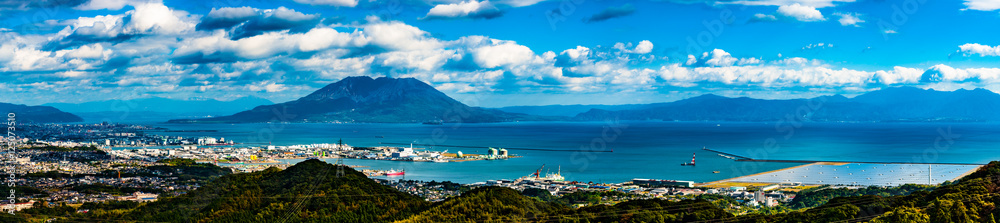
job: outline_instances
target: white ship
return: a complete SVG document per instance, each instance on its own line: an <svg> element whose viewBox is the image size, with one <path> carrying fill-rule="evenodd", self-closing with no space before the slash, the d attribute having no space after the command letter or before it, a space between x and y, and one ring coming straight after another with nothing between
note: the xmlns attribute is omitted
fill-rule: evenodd
<svg viewBox="0 0 1000 223"><path fill-rule="evenodd" d="M545 165L543 164L540 168L530 175L519 178L519 180L540 181L564 181L565 179L561 174L561 166L559 167L558 172L554 173L548 172L543 178L540 174L542 169L544 169Z"/></svg>

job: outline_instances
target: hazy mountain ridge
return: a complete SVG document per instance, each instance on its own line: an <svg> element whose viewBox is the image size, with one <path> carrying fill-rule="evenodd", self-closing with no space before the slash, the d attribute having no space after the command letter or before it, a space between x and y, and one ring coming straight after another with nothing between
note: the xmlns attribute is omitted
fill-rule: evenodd
<svg viewBox="0 0 1000 223"><path fill-rule="evenodd" d="M598 109L611 111L632 110L653 107L661 105L666 103L654 103L650 104L634 104L612 105L591 104L589 105L551 105L529 106L512 106L496 108L497 109L506 112L545 116L557 116L572 117L578 114L594 109Z"/></svg>
<svg viewBox="0 0 1000 223"><path fill-rule="evenodd" d="M19 104L0 103L0 111L4 112L3 116L7 117L7 113L15 113L16 122L21 123L51 123L74 122L82 122L83 119L73 114L65 112L50 106L31 106Z"/></svg>
<svg viewBox="0 0 1000 223"><path fill-rule="evenodd" d="M390 123L439 122L495 122L529 120L554 120L551 118L534 116L468 106L451 98L427 84L414 78L392 78L382 77L375 79L365 76L349 77L324 87L308 95L293 101L271 105L260 106L228 116L202 119L193 119L171 120L171 122L221 122L234 123L257 122L357 122Z"/></svg>
<svg viewBox="0 0 1000 223"><path fill-rule="evenodd" d="M728 121L775 121L801 116L806 119L816 121L1000 121L1000 113L994 112L1000 109L1000 95L984 89L948 91L925 90L911 87L899 87L874 91L851 98L839 95L802 99L770 100L746 98L730 98L709 94L641 109L616 111L593 109L575 116L574 120L589 121L615 119L628 120Z"/></svg>
<svg viewBox="0 0 1000 223"><path fill-rule="evenodd" d="M46 106L51 106L69 112L77 113L100 112L122 112L126 111L133 112L185 113L231 113L241 111L262 105L275 104L269 100L257 97L248 96L235 99L231 101L221 101L213 99L201 100L181 100L155 97L151 98L147 98L126 100L110 100L79 103L51 103L43 104Z"/></svg>

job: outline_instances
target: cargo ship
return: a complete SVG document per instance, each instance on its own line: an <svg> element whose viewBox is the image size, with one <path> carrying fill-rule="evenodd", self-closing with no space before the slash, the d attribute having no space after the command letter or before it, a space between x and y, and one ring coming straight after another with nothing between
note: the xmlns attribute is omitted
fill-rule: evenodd
<svg viewBox="0 0 1000 223"><path fill-rule="evenodd" d="M526 176L519 178L519 180L540 181L564 181L565 177L561 176L561 165L559 168L557 173L554 173L548 172L543 178L540 174L542 169L544 169L545 165L543 164L542 166L533 173L527 176Z"/></svg>

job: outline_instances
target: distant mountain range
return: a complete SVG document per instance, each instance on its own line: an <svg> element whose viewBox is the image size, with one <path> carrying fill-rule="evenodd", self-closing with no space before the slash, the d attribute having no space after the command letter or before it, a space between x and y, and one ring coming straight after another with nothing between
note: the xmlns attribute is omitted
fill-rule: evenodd
<svg viewBox="0 0 1000 223"><path fill-rule="evenodd" d="M556 119L468 106L451 98L424 82L411 78L392 78L382 77L375 79L364 77L349 77L324 87L306 96L293 101L271 105L260 106L228 116L199 119L181 119L169 121L179 123L208 122L243 123L252 122L348 122L393 123L446 122L496 122L530 120L556 120Z"/></svg>
<svg viewBox="0 0 1000 223"><path fill-rule="evenodd" d="M769 100L743 97L732 98L709 94L667 103L615 105L573 105L517 106L492 109L466 106L423 82L412 78L392 78L348 77L296 100L277 104L261 98L247 97L231 101L206 100L202 101L188 101L158 98L90 102L78 104L52 103L47 106L27 106L0 103L0 109L18 112L19 117L36 122L77 122L85 120L94 121L165 121L180 123L222 122L227 123L275 122L341 122L374 123L465 122L552 121L653 120L676 121L777 121L792 118L814 121L965 121L969 122L1000 121L1000 95L985 89L946 91L927 90L911 87L886 88L850 98L838 95L804 99Z"/></svg>
<svg viewBox="0 0 1000 223"><path fill-rule="evenodd" d="M160 122L180 118L199 118L226 115L254 108L258 106L275 104L269 100L257 97L244 97L229 101L221 101L213 99L203 100L183 100L153 97L149 98L126 100L112 100L88 102L76 104L70 103L49 103L43 105L55 107L63 111L74 113L89 121L109 121L113 122L134 121L153 121Z"/></svg>
<svg viewBox="0 0 1000 223"><path fill-rule="evenodd" d="M0 112L4 112L2 115L5 121L8 113L15 113L15 121L18 123L52 123L75 122L82 122L83 119L73 114L61 111L58 109L48 106L30 106L18 104L0 103Z"/></svg>
<svg viewBox="0 0 1000 223"><path fill-rule="evenodd" d="M514 106L495 108L505 112L544 116L557 116L572 117L576 115L593 109L597 109L611 111L632 110L655 107L666 103L654 103L652 104L636 104L614 105L601 105L597 104L589 105L552 105L530 106Z"/></svg>
<svg viewBox="0 0 1000 223"><path fill-rule="evenodd" d="M793 117L817 121L1000 121L1000 95L985 89L946 91L927 90L910 87L899 87L874 91L852 98L848 98L840 95L826 96L808 99L770 100L746 98L730 98L710 94L639 109L614 111L601 109L592 109L574 116L573 120L590 121L616 119L624 120L733 121L771 121L784 120Z"/></svg>

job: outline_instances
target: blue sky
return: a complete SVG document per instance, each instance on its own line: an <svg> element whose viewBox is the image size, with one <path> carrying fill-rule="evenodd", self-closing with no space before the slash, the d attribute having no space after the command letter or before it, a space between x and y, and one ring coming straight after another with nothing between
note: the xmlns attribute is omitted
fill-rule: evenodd
<svg viewBox="0 0 1000 223"><path fill-rule="evenodd" d="M982 88L1000 92L1000 0L935 1L771 0L664 0L660 1L534 0L404 0L382 1L356 0L202 0L198 1L88 0L0 1L0 101L33 105L54 102L77 102L154 97L228 100L251 95L281 102L294 99L348 76L415 77L470 105L490 107L517 105L573 104L627 104L671 101L707 93L758 98L800 98L836 94L855 95L887 87L908 86L946 90Z"/></svg>

